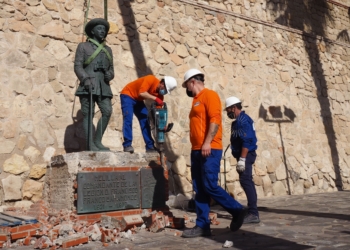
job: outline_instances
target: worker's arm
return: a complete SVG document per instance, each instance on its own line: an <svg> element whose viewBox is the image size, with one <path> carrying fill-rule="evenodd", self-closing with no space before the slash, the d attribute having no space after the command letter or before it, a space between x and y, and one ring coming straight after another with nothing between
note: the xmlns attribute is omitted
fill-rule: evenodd
<svg viewBox="0 0 350 250"><path fill-rule="evenodd" d="M145 99L152 100L154 100L154 102L157 97L152 95L147 92L143 92L139 94L139 96Z"/></svg>
<svg viewBox="0 0 350 250"><path fill-rule="evenodd" d="M202 156L206 157L210 155L211 151L211 143L215 136L218 131L219 127L219 125L215 123L210 123L209 128L209 130L206 136L204 143L202 147Z"/></svg>
<svg viewBox="0 0 350 250"><path fill-rule="evenodd" d="M241 156L239 157L245 158L246 158L246 157L248 153L248 148L242 147L241 154Z"/></svg>

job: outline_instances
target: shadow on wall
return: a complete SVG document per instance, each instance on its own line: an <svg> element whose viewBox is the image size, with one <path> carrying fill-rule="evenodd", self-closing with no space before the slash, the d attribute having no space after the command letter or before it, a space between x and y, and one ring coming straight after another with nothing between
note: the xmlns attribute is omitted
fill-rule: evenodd
<svg viewBox="0 0 350 250"><path fill-rule="evenodd" d="M133 10L130 4L135 2L135 0L117 0L121 13L123 19L123 23L125 27L128 40L133 57L138 77L142 77L150 74L154 75L154 72L148 67L145 55L140 40L140 36L136 27L135 18ZM174 159L174 160L178 157L173 150L170 142L168 136L166 136L165 146L165 156L169 159ZM146 101L145 104L150 112L151 103L150 101ZM153 139L156 141L156 136L152 130ZM167 100L164 101L167 102Z"/></svg>
<svg viewBox="0 0 350 250"><path fill-rule="evenodd" d="M289 177L290 178L292 179L294 183L299 179L300 175L301 174L296 172L292 169L288 169L288 167L286 161L285 149L283 139L281 128L281 124L284 123L292 123L296 117L296 116L292 109L286 108L288 107L283 106L283 114L281 106L270 106L266 110L261 103L259 110L259 118L262 118L265 122L276 123L278 124L280 137L281 139L281 143L283 158L283 163L285 167L287 178L286 177L287 182L288 194L291 195L291 189L289 181Z"/></svg>
<svg viewBox="0 0 350 250"><path fill-rule="evenodd" d="M343 30L338 34L337 39L338 40L348 43L350 43L350 36L348 30ZM350 7L348 10L348 15L350 21Z"/></svg>
<svg viewBox="0 0 350 250"><path fill-rule="evenodd" d="M139 34L137 30L137 26L136 26L134 13L131 7L131 3L136 2L133 0L117 0L121 13L124 25L126 30L126 34L130 47L133 57L138 77L141 77L149 74L153 74L152 70L148 67L142 46L141 45Z"/></svg>
<svg viewBox="0 0 350 250"><path fill-rule="evenodd" d="M340 174L339 159L339 154L337 148L337 144L331 107L329 98L328 97L328 90L326 78L322 66L322 62L320 56L320 52L317 41L313 36L318 35L324 38L326 34L327 22L333 21L330 11L327 4L327 0L281 0L275 4L271 3L273 11L277 13L283 12L275 21L279 24L283 25L303 31L303 38L305 50L308 55L311 67L310 69L314 84L317 91L317 97L320 107L320 115L322 119L328 142L330 148L332 161L336 176L336 180L335 180L338 190L342 190L342 178ZM315 9L320 10L317 15L313 13Z"/></svg>
<svg viewBox="0 0 350 250"><path fill-rule="evenodd" d="M65 131L63 145L66 152L67 153L77 152L82 151L86 148L86 145L82 122L83 118L83 116L81 110L78 110L75 118L72 113L72 121L73 123L67 126Z"/></svg>

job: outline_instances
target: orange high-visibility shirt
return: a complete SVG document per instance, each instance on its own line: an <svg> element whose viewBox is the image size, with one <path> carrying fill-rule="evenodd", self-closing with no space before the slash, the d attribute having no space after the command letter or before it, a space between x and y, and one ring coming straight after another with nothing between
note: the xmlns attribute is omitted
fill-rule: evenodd
<svg viewBox="0 0 350 250"><path fill-rule="evenodd" d="M153 75L147 75L127 84L122 90L122 91L119 93L124 94L129 96L135 100L139 101L143 101L145 99L141 97L140 98L139 94L145 92L146 92L163 100L163 96L158 93L157 90L158 85L159 87L160 80L158 79Z"/></svg>
<svg viewBox="0 0 350 250"><path fill-rule="evenodd" d="M210 123L214 123L220 126L219 127L217 132L211 143L211 149L222 149L222 117L221 102L218 94L214 91L205 88L198 94L193 98L192 108L189 115L190 123L190 139L192 146L192 150L199 150L201 149L209 130Z"/></svg>

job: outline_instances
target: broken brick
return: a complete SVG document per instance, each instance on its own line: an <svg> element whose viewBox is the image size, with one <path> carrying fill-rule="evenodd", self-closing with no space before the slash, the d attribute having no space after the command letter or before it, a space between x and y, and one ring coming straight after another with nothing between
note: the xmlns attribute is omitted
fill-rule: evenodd
<svg viewBox="0 0 350 250"><path fill-rule="evenodd" d="M126 226L123 228L122 229L123 231L131 228L134 226L140 226L144 223L142 217L139 215L127 215L129 216L124 216L122 219L122 224Z"/></svg>
<svg viewBox="0 0 350 250"><path fill-rule="evenodd" d="M30 236L26 237L23 241L23 245L26 245L27 246L31 244L32 237Z"/></svg>
<svg viewBox="0 0 350 250"><path fill-rule="evenodd" d="M62 248L66 248L76 246L80 244L88 243L88 237L86 236L80 236L78 237L74 237L68 238L62 241Z"/></svg>
<svg viewBox="0 0 350 250"><path fill-rule="evenodd" d="M0 233L0 241L5 241L9 240L9 234L7 233Z"/></svg>
<svg viewBox="0 0 350 250"><path fill-rule="evenodd" d="M149 227L150 231L155 233L161 231L165 228L165 224L163 218L164 217L161 217L157 218L157 219L153 221L152 225Z"/></svg>
<svg viewBox="0 0 350 250"><path fill-rule="evenodd" d="M11 239L12 241L15 240L25 238L28 236L33 236L37 235L37 231L35 230L28 230L30 231L25 231L16 233L12 233L11 235Z"/></svg>
<svg viewBox="0 0 350 250"><path fill-rule="evenodd" d="M30 230L34 230L41 229L41 224L39 223L35 223L37 224L19 225L21 226L12 227L10 230L11 233L15 233L22 232Z"/></svg>

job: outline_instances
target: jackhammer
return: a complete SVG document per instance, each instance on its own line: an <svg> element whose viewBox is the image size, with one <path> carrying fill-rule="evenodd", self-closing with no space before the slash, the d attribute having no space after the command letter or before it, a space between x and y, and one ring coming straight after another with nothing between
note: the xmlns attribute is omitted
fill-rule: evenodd
<svg viewBox="0 0 350 250"><path fill-rule="evenodd" d="M165 166L164 157L164 153L165 133L169 132L172 128L173 127L173 123L169 123L167 126L168 114L167 105L164 101L164 105L162 107L158 106L157 107L155 103L152 103L151 108L151 113L150 111L152 121L150 122L149 120L151 126L151 130L155 130L154 131L154 134L155 140L158 146L158 149L160 154L160 158L162 166ZM153 129L152 129L152 125L154 126Z"/></svg>

